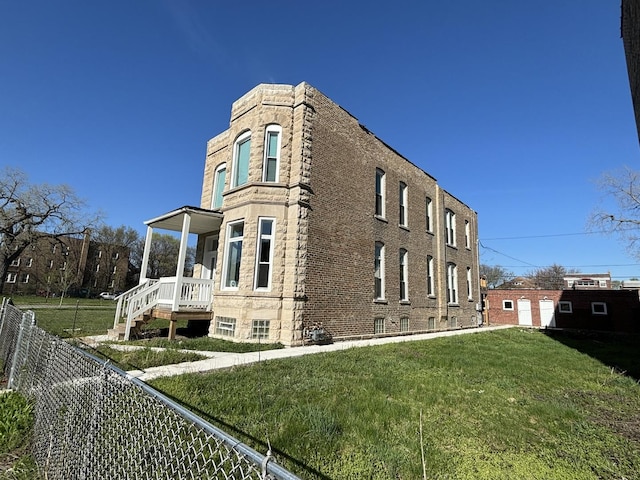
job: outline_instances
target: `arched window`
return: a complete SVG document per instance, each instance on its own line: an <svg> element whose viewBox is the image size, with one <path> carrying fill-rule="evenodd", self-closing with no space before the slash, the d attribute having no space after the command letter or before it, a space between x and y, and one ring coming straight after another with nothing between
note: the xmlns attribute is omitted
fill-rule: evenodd
<svg viewBox="0 0 640 480"><path fill-rule="evenodd" d="M248 179L251 143L251 132L248 131L239 136L234 145L234 156L232 170L233 177L232 178L232 188L246 184Z"/></svg>
<svg viewBox="0 0 640 480"><path fill-rule="evenodd" d="M226 177L226 164L220 164L216 169L214 175L214 180L212 197L211 208L214 209L222 208L223 198L222 194L224 190Z"/></svg>

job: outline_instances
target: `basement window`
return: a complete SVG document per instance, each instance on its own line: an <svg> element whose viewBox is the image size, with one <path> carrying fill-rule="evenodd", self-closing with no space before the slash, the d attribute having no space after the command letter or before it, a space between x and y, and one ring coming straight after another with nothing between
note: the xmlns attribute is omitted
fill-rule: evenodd
<svg viewBox="0 0 640 480"><path fill-rule="evenodd" d="M268 339L269 337L270 320L253 320L252 329L252 339Z"/></svg>
<svg viewBox="0 0 640 480"><path fill-rule="evenodd" d="M216 317L216 328L215 332L219 335L233 337L235 332L236 319L231 317L222 317L218 316L220 317Z"/></svg>

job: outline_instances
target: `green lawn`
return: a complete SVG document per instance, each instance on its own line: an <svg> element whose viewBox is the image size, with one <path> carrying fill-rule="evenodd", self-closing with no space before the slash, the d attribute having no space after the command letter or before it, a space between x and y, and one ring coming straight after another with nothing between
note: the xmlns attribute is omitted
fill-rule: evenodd
<svg viewBox="0 0 640 480"><path fill-rule="evenodd" d="M206 374L192 374L154 380L150 383L263 453L269 441L279 462L304 478L337 479L423 479L423 467L428 479L637 479L640 468L640 387L634 378L621 374L617 362L622 358L637 357L639 341L618 342L615 337L571 339L572 345L558 334L551 336L532 330L513 329L365 348L272 361ZM582 352L593 350L593 343L617 342L617 358L606 364Z"/></svg>
<svg viewBox="0 0 640 480"><path fill-rule="evenodd" d="M34 461L29 452L30 440L33 421L32 404L19 394L14 392L2 392L0 396L0 479L25 480L40 478Z"/></svg>

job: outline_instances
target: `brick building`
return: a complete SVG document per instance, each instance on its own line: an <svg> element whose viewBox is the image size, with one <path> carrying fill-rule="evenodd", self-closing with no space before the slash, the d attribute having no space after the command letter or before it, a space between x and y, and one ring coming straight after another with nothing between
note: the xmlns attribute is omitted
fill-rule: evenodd
<svg viewBox="0 0 640 480"><path fill-rule="evenodd" d="M566 328L633 333L640 334L640 298L638 290L617 290L595 289L575 290L571 289L559 290L519 290L493 289L487 291L485 303L487 323L491 325L516 325L547 328Z"/></svg>
<svg viewBox="0 0 640 480"><path fill-rule="evenodd" d="M622 0L621 7L621 35L623 39L623 43L631 91L632 100L634 108L637 128L640 138L640 0Z"/></svg>
<svg viewBox="0 0 640 480"><path fill-rule="evenodd" d="M103 291L121 291L125 289L129 264L129 249L116 245L108 245L90 240L90 234L74 237L41 237L10 264L3 291L10 295L59 295L63 292L80 296L86 296Z"/></svg>
<svg viewBox="0 0 640 480"><path fill-rule="evenodd" d="M173 298L165 299L174 320L180 311L204 309L211 313L210 335L245 341L265 339L290 345L302 343L318 327L335 340L411 333L478 325L480 299L477 242L477 215L473 210L440 187L434 179L367 130L357 119L310 85L303 83L296 86L261 84L233 103L229 129L208 141L200 207L184 207L147 222L149 242L154 229L182 230L183 245L190 232L198 235L195 274L197 281L177 277ZM156 288L143 278L137 292ZM208 302L201 292L209 289L211 298ZM190 290L190 299L177 292Z"/></svg>

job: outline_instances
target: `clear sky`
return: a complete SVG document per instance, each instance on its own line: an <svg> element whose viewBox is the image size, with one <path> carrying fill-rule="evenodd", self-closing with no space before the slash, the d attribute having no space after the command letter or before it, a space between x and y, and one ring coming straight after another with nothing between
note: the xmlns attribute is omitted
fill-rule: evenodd
<svg viewBox="0 0 640 480"><path fill-rule="evenodd" d="M516 274L555 263L591 273L610 271L616 280L640 275L640 265L615 238L585 233L588 216L603 200L594 183L603 171L640 163L640 149L634 119L620 30L619 0L542 0L527 3L513 0L403 1L298 1L112 0L101 2L81 0L0 1L0 165L24 169L32 182L67 183L95 210L105 211L109 226L129 225L144 234L144 221L184 205L199 205L207 139L228 128L231 103L259 83L311 84L354 115L377 136L437 179L439 184L478 212L482 263L505 266Z"/></svg>

